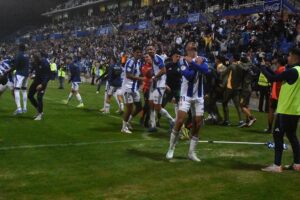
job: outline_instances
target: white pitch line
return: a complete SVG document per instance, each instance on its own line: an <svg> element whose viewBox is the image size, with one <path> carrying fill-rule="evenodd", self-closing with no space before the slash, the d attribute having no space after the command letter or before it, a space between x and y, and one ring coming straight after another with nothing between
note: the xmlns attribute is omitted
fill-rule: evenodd
<svg viewBox="0 0 300 200"><path fill-rule="evenodd" d="M199 143L208 143L223 144L238 144L253 145L264 145L267 143L259 142L248 142L232 141L212 141L214 140L210 141L200 140Z"/></svg>
<svg viewBox="0 0 300 200"><path fill-rule="evenodd" d="M101 144L105 144L124 143L138 142L151 141L155 141L159 139L137 139L135 140L122 140L108 141L90 142L71 143L53 144L47 144L33 145L29 145L11 146L6 146L0 147L0 151L14 150L21 149L33 149L44 148L57 147L61 147L80 146L85 146Z"/></svg>

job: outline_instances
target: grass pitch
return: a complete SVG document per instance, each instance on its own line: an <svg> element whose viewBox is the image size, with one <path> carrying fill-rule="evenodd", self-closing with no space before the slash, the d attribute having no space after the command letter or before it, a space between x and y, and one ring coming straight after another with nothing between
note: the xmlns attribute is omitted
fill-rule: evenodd
<svg viewBox="0 0 300 200"><path fill-rule="evenodd" d="M167 122L162 119L162 129L157 133L149 134L138 125L138 118L134 124L135 130L133 135L124 135L120 134L121 122L121 117L114 113L116 109L116 103L111 109L111 115L103 115L98 111L103 105L103 92L95 94L96 87L86 84L81 85L81 92L85 105L84 109L76 109L77 102L75 97L69 105L62 105L61 100L66 99L69 92L69 85L63 90L57 90L57 83L51 82L45 96L44 120L39 122L31 120L36 111L29 105L28 113L17 117L11 116L16 107L8 90L0 99L0 200L43 199L125 199L134 200L153 199L157 200L180 199L263 199L299 199L300 193L300 174L292 171L286 171L281 174L262 173L259 169L273 162L273 151L263 146L216 144L198 144L198 155L202 159L202 163L195 163L186 159L188 145L186 141L181 141L177 147L174 161L170 162L165 159L165 154L168 148L169 133ZM201 139L209 140L257 141L264 142L272 140L272 136L261 132L266 126L266 114L255 113L258 120L254 127L247 129L240 129L236 127L205 126L201 131ZM292 163L291 148L284 153L284 164ZM231 114L233 123L237 121L234 110Z"/></svg>

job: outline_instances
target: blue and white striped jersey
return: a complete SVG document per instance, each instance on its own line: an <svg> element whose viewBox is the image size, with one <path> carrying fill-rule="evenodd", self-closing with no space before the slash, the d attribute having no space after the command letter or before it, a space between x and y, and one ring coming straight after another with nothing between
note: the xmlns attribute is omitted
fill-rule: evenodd
<svg viewBox="0 0 300 200"><path fill-rule="evenodd" d="M126 74L131 74L137 77L139 77L141 74L141 64L140 60L136 60L133 58L130 59L129 58L125 65L125 76L123 81L122 86L123 91L134 92L138 91L139 87L139 81L130 79L129 80L126 76Z"/></svg>
<svg viewBox="0 0 300 200"><path fill-rule="evenodd" d="M201 65L197 64L195 60L196 60L197 56L193 60L193 62L189 63L183 58L180 59L179 63L181 67L182 78L181 91L181 96L184 96L192 98L203 98L205 94L204 93L204 76L208 71L208 65L206 61L202 64Z"/></svg>
<svg viewBox="0 0 300 200"><path fill-rule="evenodd" d="M162 57L157 54L154 55L153 64L153 69L154 75L157 75L160 70L164 67L165 67L164 60ZM166 74L163 75L158 79L156 83L156 87L166 87Z"/></svg>

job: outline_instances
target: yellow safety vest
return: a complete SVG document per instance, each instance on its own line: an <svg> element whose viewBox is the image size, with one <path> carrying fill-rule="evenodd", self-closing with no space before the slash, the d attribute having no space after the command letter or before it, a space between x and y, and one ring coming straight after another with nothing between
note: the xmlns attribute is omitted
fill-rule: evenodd
<svg viewBox="0 0 300 200"><path fill-rule="evenodd" d="M104 74L104 70L102 69L99 70L100 74L98 75L102 76Z"/></svg>
<svg viewBox="0 0 300 200"><path fill-rule="evenodd" d="M266 87L271 85L268 81L264 74L260 73L258 83L259 86L263 86Z"/></svg>
<svg viewBox="0 0 300 200"><path fill-rule="evenodd" d="M296 115L300 116L300 77L299 79L300 73L300 66L295 66L294 69L296 69L298 73L298 78L296 82L292 84L291 85L286 82L283 82L280 92L279 98L278 101L277 113L281 114L292 115Z"/></svg>
<svg viewBox="0 0 300 200"><path fill-rule="evenodd" d="M57 71L57 67L56 63L51 63L50 66L51 71L53 72Z"/></svg>
<svg viewBox="0 0 300 200"><path fill-rule="evenodd" d="M58 71L58 75L59 77L63 77L64 78L66 74L66 73L61 67Z"/></svg>

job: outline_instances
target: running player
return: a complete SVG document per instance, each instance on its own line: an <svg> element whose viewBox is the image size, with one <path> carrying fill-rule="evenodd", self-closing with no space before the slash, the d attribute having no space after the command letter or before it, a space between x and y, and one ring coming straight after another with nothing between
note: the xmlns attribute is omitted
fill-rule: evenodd
<svg viewBox="0 0 300 200"><path fill-rule="evenodd" d="M200 162L200 160L197 156L195 150L198 143L198 139L199 131L201 127L203 118L204 110L204 74L208 73L208 65L206 59L197 55L197 45L193 42L188 42L185 49L187 56L180 59L181 72L183 76L183 81L181 87L181 92L180 96L179 109L177 115L175 126L172 131L170 135L170 144L169 149L166 156L167 159L172 159L174 154L175 147L179 137L179 132L190 109L191 109L192 113L192 122L193 126L191 131L192 137L190 141L190 145L188 154L188 158L193 161Z"/></svg>
<svg viewBox="0 0 300 200"><path fill-rule="evenodd" d="M74 94L75 97L76 95L76 97L79 102L79 106L78 104L77 108L83 108L84 106L81 95L80 96L79 89L79 85L81 82L80 71L80 67L78 62L72 60L74 59L70 56L66 58L66 63L68 66L70 74L70 76L69 83L70 81L72 85L71 87L71 91L69 95L67 100L64 101L65 104L68 104L72 98Z"/></svg>
<svg viewBox="0 0 300 200"><path fill-rule="evenodd" d="M128 59L125 65L125 73L126 73L122 86L124 101L126 109L123 118L123 123L121 131L122 133L131 134L132 132L132 127L130 123L130 122L134 116L135 116L142 110L142 106L140 98L139 89L139 82L144 80L143 79L145 78L140 77L141 73L141 64L140 59L142 56L142 50L140 47L136 46L133 49L133 57L130 59ZM135 104L135 110L132 109Z"/></svg>
<svg viewBox="0 0 300 200"><path fill-rule="evenodd" d="M152 84L150 90L150 94L149 101L151 112L150 116L151 126L149 129L149 132L153 132L157 131L156 126L156 112L166 117L169 121L171 128L174 126L174 120L171 116L166 109L162 108L162 102L166 87L166 70L163 58L157 54L156 55L156 50L154 46L151 45L147 47L147 51L150 56L151 56L153 61L152 66L153 71Z"/></svg>
<svg viewBox="0 0 300 200"><path fill-rule="evenodd" d="M107 97L105 105L105 109L103 113L108 114L110 113L110 107L111 99L114 94L116 94L117 101L119 106L119 112L122 113L124 109L124 107L121 89L122 83L122 77L121 77L123 69L122 68L117 62L117 60L113 57L112 59L111 57L111 62L108 71L108 80L109 88L107 93Z"/></svg>

